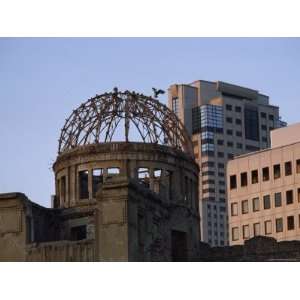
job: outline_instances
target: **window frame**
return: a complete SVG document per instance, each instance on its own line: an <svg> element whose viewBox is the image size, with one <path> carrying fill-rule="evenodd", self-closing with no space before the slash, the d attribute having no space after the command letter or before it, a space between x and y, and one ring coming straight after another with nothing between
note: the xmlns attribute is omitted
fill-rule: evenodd
<svg viewBox="0 0 300 300"><path fill-rule="evenodd" d="M252 210L253 212L257 212L260 211L260 203L259 199L260 201L259 197L254 197L256 198L252 198ZM258 200L258 207L256 210L255 205L255 200Z"/></svg>
<svg viewBox="0 0 300 300"><path fill-rule="evenodd" d="M285 176L291 176L293 172L292 171L292 161L287 161L287 163L286 161L284 165L285 167Z"/></svg>
<svg viewBox="0 0 300 300"><path fill-rule="evenodd" d="M268 193L267 195L264 195L263 198L263 206L264 210L272 209L271 208L271 197ZM269 207L266 207L266 199L268 199L268 201Z"/></svg>

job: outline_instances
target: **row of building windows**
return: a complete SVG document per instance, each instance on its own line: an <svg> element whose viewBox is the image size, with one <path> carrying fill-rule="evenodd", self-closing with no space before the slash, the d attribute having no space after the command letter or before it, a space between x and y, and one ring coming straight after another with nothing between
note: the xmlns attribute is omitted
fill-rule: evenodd
<svg viewBox="0 0 300 300"><path fill-rule="evenodd" d="M218 216L217 214L213 214L213 217L215 219L221 218L219 219L224 219L224 216L225 215L221 214ZM210 214L209 212L207 216L209 217L207 218L211 218L212 216L211 212Z"/></svg>
<svg viewBox="0 0 300 300"><path fill-rule="evenodd" d="M94 198L101 183L102 185L103 182L104 173L106 169L106 172L107 176L111 176L116 175L120 173L120 168L116 167L112 167L105 169L101 168L92 170L92 194ZM79 185L79 199L85 199L89 198L89 190L88 185L89 171L87 170L83 170L78 173ZM59 180L58 178L57 187L57 194L60 199L61 203L62 202L66 201L66 176L62 176Z"/></svg>
<svg viewBox="0 0 300 300"><path fill-rule="evenodd" d="M231 111L233 110L233 106L229 104L226 104L226 109L227 111ZM266 112L262 112L260 113L261 117L261 118L265 119L267 118L267 114ZM235 112L241 112L242 110L243 109L239 106L235 106ZM270 121L274 121L274 115L269 114L268 117L268 118Z"/></svg>
<svg viewBox="0 0 300 300"><path fill-rule="evenodd" d="M203 196L202 201L206 202L204 201L209 202L213 202L217 201L221 203L225 203L226 201L226 199L221 197L217 199L215 197L211 197L211 196L209 197L204 197Z"/></svg>
<svg viewBox="0 0 300 300"><path fill-rule="evenodd" d="M232 136L233 134L233 130L231 129L227 129L226 132L226 134ZM242 137L242 132L240 131L236 131L235 133L237 137Z"/></svg>
<svg viewBox="0 0 300 300"><path fill-rule="evenodd" d="M212 223L211 221L208 221L208 226L209 228L213 227L218 228L218 222L217 224L217 222ZM219 227L222 228L224 228L225 225L222 223L219 224L220 226Z"/></svg>
<svg viewBox="0 0 300 300"><path fill-rule="evenodd" d="M202 190L203 194L210 193L215 193L215 189L213 188L207 188ZM219 194L226 194L226 191L222 189L220 189L219 192Z"/></svg>
<svg viewBox="0 0 300 300"><path fill-rule="evenodd" d="M226 117L226 122L230 124L234 123L233 122L233 118L231 117ZM237 118L236 120L235 118L235 124L238 125L242 125L242 120Z"/></svg>
<svg viewBox="0 0 300 300"><path fill-rule="evenodd" d="M233 110L233 106L228 104L226 104L226 110L228 111L232 111ZM239 106L235 106L235 112L241 112L242 110L243 109Z"/></svg>
<svg viewBox="0 0 300 300"><path fill-rule="evenodd" d="M212 210L217 211L217 205L213 204L215 205L207 204L208 213L209 212ZM224 212L226 211L226 207L224 206L219 206L219 208L220 212Z"/></svg>
<svg viewBox="0 0 300 300"><path fill-rule="evenodd" d="M209 179L207 180L203 180L202 184L203 186L208 185L215 185L215 180L213 179ZM225 181L221 180L219 181L219 185L224 186L225 186Z"/></svg>
<svg viewBox="0 0 300 300"><path fill-rule="evenodd" d="M207 151L202 151L201 153L203 157L207 156L208 157L215 157L216 153L218 158L225 158L225 153L223 152L219 152L215 153L215 151L210 150L205 150ZM227 155L227 159L230 160L234 158L234 154L232 153L228 153ZM206 149L206 147L204 148Z"/></svg>
<svg viewBox="0 0 300 300"><path fill-rule="evenodd" d="M285 176L291 176L293 172L293 168L292 163L293 162L289 161L284 163L284 172ZM273 165L273 176L274 180L279 179L281 176L281 166L280 164L277 164ZM248 172L244 172L240 174L240 181L241 187L246 187L248 184ZM269 167L263 167L261 173L262 171L262 181L269 181L270 179L270 172ZM252 184L256 184L260 181L259 180L258 170L252 170L251 173L251 182ZM236 189L237 187L237 176L235 175L231 175L230 178L230 189ZM300 159L296 160L296 173L299 174L300 172Z"/></svg>
<svg viewBox="0 0 300 300"><path fill-rule="evenodd" d="M276 192L278 193L274 193L274 203L273 207L275 208L283 206L282 205L282 193L280 192ZM266 195L262 198L263 203L262 207L264 210L271 209L272 205L271 204L271 197L270 195ZM286 197L285 198L286 202L285 200L286 205L289 205L294 203L294 192L293 190L289 190L285 192ZM261 208L260 201L259 197L257 197L252 199L252 212L256 212L260 211ZM249 213L249 205L248 200L244 200L242 201L241 202L241 214L245 214ZM238 204L239 203L235 202L231 204L231 216L237 216L239 215ZM299 203L300 201L300 188L298 188L297 191L297 197Z"/></svg>
<svg viewBox="0 0 300 300"><path fill-rule="evenodd" d="M212 145L214 144L214 140L210 139L203 139L202 142L202 152L204 148L203 146L207 144L208 143ZM260 150L260 148L255 146L249 145L247 145L245 146L246 150L251 151L256 151ZM227 147L232 148L234 147L234 142L232 141L227 141ZM223 146L224 144L224 140L217 139L217 143L219 146ZM241 143L236 143L236 148L239 149L243 149L243 144ZM263 141L267 142L267 139ZM210 148L213 149L215 148L213 147ZM205 149L208 147L206 146L204 147L206 147ZM210 150L212 151L214 150Z"/></svg>
<svg viewBox="0 0 300 300"><path fill-rule="evenodd" d="M256 223L253 224L253 236L265 235L269 235L273 233L272 221L270 220L266 220L261 224L260 222ZM295 230L295 218L292 214L291 216L287 216L286 221L286 227L288 231ZM283 218L276 218L275 221L275 231L276 233L280 233L284 231L284 223ZM250 226L251 225L247 224L241 227L241 232L243 240L244 239L249 239L251 235L250 230ZM231 231L232 233L232 241L236 241L240 239L240 236L239 227L233 227ZM300 229L300 215L298 215L298 225Z"/></svg>
<svg viewBox="0 0 300 300"><path fill-rule="evenodd" d="M78 196L80 200L89 199L90 197L90 191L94 199L100 186L106 178L120 174L120 167L110 167L108 168L98 168L90 170L83 170L78 172ZM168 197L171 201L173 193L172 189L173 185L173 172L169 170L163 170L158 168L154 168L151 175L150 169L146 167L137 168L136 173L137 180L142 184L148 188L150 188L150 180L151 176L158 184L153 187L155 192L160 193L160 185L166 184L165 188L167 188ZM183 193L184 199L193 204L197 197L197 184L191 179L184 175L183 182ZM61 176L57 181L57 192L58 200L62 203L66 201L66 176ZM89 189L89 178L91 181L91 192ZM161 178L164 177L164 183L162 183Z"/></svg>
<svg viewBox="0 0 300 300"><path fill-rule="evenodd" d="M261 129L265 131L267 131L267 126L265 125L261 125ZM269 131L271 131L275 128L270 126L269 129Z"/></svg>
<svg viewBox="0 0 300 300"><path fill-rule="evenodd" d="M215 162L211 161L206 161L208 162L203 162L201 165L202 168L211 167L215 167ZM217 164L218 168L224 169L225 166L224 163L219 163Z"/></svg>
<svg viewBox="0 0 300 300"><path fill-rule="evenodd" d="M202 176L215 176L215 172L213 171L204 171L206 172L202 172ZM225 177L225 173L221 172L218 172L218 176L221 177Z"/></svg>
<svg viewBox="0 0 300 300"><path fill-rule="evenodd" d="M220 240L220 245L222 246L226 245L225 244L224 240ZM214 240L214 245L217 246L218 244L218 240ZM209 239L208 241L211 246L212 244L212 239Z"/></svg>
<svg viewBox="0 0 300 300"><path fill-rule="evenodd" d="M234 123L233 122L233 118L231 117L226 117L226 122L230 124ZM242 125L242 120L237 118L235 120L235 124L238 125ZM266 131L267 129L267 125L263 124L261 125L261 129ZM274 127L270 126L269 129L270 131L274 129Z"/></svg>

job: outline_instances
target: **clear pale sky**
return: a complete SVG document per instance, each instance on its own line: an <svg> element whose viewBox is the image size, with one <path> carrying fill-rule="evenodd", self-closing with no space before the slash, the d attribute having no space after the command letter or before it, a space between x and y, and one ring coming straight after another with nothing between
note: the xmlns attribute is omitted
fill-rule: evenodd
<svg viewBox="0 0 300 300"><path fill-rule="evenodd" d="M69 114L82 102L95 95L111 90L116 86L122 89L134 90L152 95L151 87L166 89L172 83L188 83L198 79L211 80L220 80L259 90L270 97L271 104L280 106L281 117L289 123L299 122L300 98L300 39L279 38L275 39L271 38L179 38L175 39L163 38L92 38L72 39L68 38L46 39L26 38L12 39L0 38L0 166L0 193L9 192L23 192L33 201L46 206L50 206L50 195L54 193L54 180L52 170L52 164L56 157L60 130ZM159 98L166 103L166 95Z"/></svg>

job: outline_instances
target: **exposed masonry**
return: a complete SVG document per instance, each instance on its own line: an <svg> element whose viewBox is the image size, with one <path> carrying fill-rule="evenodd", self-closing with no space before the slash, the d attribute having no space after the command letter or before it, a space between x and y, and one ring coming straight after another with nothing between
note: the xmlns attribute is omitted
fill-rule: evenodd
<svg viewBox="0 0 300 300"><path fill-rule="evenodd" d="M55 194L52 198L52 208L48 209L37 205L27 199L25 195L18 193L0 195L0 260L5 261L194 261L199 255L199 234L198 179L199 169L194 160L190 140L182 124L173 112L153 98L127 91L121 93L116 89L111 93L107 93L93 98L74 110L63 128L59 143L59 154L53 168L55 175ZM112 140L119 123L124 134L120 142ZM139 133L139 142L133 142L129 133L135 128Z"/></svg>

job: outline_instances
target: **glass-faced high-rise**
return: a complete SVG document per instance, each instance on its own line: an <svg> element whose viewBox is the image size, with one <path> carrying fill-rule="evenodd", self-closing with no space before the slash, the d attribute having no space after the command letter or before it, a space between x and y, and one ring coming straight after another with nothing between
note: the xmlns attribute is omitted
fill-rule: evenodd
<svg viewBox="0 0 300 300"><path fill-rule="evenodd" d="M200 80L189 84L177 84L169 86L168 105L175 112L185 125L188 131L192 137L195 157L200 167L199 194L200 201L199 205L201 221L201 239L213 246L221 246L228 245L228 224L226 190L226 164L233 156L270 147L270 131L275 128L281 127L285 124L279 120L279 107L270 105L268 96L260 94L258 91L222 82L212 82Z"/></svg>

